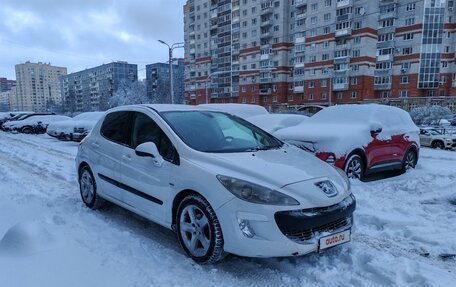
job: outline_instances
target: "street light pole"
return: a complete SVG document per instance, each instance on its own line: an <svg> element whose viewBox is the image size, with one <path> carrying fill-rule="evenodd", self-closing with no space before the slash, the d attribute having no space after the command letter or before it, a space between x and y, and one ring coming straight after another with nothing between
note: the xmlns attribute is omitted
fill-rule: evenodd
<svg viewBox="0 0 456 287"><path fill-rule="evenodd" d="M165 42L161 40L157 40L161 43L167 46L169 51L169 61L170 81L170 94L171 100L170 98L171 104L174 104L174 86L173 67L173 50L177 48L184 48L184 43L175 43L170 46L170 45Z"/></svg>

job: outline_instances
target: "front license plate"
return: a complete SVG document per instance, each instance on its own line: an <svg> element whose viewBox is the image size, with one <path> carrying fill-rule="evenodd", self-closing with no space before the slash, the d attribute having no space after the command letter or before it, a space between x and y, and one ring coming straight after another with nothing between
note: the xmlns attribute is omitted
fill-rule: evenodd
<svg viewBox="0 0 456 287"><path fill-rule="evenodd" d="M345 231L333 234L323 237L319 239L319 249L322 250L336 246L350 241L351 233L350 229Z"/></svg>

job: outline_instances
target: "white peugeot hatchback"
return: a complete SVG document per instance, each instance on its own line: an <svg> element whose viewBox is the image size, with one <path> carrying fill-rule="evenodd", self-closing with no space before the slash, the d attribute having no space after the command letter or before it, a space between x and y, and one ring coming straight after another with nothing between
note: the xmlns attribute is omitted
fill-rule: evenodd
<svg viewBox="0 0 456 287"><path fill-rule="evenodd" d="M250 257L296 256L323 250L350 241L353 224L352 217L356 203L345 174L298 148L284 143L243 119L221 112L205 110L197 107L174 105L137 105L111 109L101 118L92 131L80 144L76 160L82 201L91 209L100 208L106 200L121 206L175 231L182 247L189 257L200 263L213 263L223 258L225 252Z"/></svg>

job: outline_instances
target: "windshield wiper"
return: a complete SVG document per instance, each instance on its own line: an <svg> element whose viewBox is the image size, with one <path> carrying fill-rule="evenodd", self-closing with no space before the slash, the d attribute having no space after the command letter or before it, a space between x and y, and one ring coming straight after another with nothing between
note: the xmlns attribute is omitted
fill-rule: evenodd
<svg viewBox="0 0 456 287"><path fill-rule="evenodd" d="M281 147L279 146L261 146L263 147L257 146L259 147L255 147L244 150L247 152L250 152L261 151L275 149Z"/></svg>

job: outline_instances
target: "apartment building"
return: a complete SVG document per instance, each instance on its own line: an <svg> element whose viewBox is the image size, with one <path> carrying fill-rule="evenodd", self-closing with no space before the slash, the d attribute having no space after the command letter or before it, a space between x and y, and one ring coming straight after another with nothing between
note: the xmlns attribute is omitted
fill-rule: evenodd
<svg viewBox="0 0 456 287"><path fill-rule="evenodd" d="M18 99L18 105L20 110L25 110L29 111L42 112L50 111L54 106L61 103L59 77L67 74L67 68L63 67L53 66L49 63L41 63L43 62L33 63L28 61L25 63L19 64L15 66L16 76L16 91Z"/></svg>
<svg viewBox="0 0 456 287"><path fill-rule="evenodd" d="M286 0L282 1L258 0L223 1L189 0L184 8L186 54L185 89L187 102L193 104L205 102L207 93L209 102L223 102L255 103L267 106L296 106L312 104L322 104L380 102L400 106L406 109L425 104L442 104L456 110L456 68L455 61L456 27L456 5L454 0ZM206 81L209 85L206 94Z"/></svg>
<svg viewBox="0 0 456 287"><path fill-rule="evenodd" d="M14 80L9 80L6 78L0 77L0 92L4 92L8 91L12 89L16 86L16 81Z"/></svg>
<svg viewBox="0 0 456 287"><path fill-rule="evenodd" d="M171 88L170 68L168 63L153 63L155 64L146 65L146 82L147 96L151 99L155 99L157 103L170 103L171 101L170 86ZM184 59L179 59L173 62L173 81L174 99L174 103L179 104L184 102Z"/></svg>
<svg viewBox="0 0 456 287"><path fill-rule="evenodd" d="M64 111L71 112L103 111L109 108L109 100L113 95L122 81L133 82L138 81L138 72L137 65L121 61L117 61L66 75L60 78L60 83L62 92L61 96L64 102Z"/></svg>

